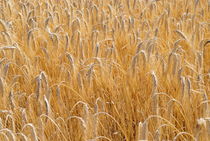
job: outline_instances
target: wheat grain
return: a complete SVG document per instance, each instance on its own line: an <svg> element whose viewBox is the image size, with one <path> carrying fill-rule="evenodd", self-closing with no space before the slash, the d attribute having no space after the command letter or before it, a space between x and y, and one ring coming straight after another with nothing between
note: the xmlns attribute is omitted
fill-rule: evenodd
<svg viewBox="0 0 210 141"><path fill-rule="evenodd" d="M173 59L174 63L173 68L173 74L174 76L177 70L178 64L178 57L176 56L179 56L175 53L174 53L173 57L174 61Z"/></svg>
<svg viewBox="0 0 210 141"><path fill-rule="evenodd" d="M5 92L4 87L4 82L2 77L0 77L0 90L2 98L4 95L4 90Z"/></svg>
<svg viewBox="0 0 210 141"><path fill-rule="evenodd" d="M6 132L7 132L11 141L16 141L16 138L13 132L10 130L6 128L3 129L2 130L1 128L0 133L5 131Z"/></svg>
<svg viewBox="0 0 210 141"><path fill-rule="evenodd" d="M11 90L9 94L9 102L12 109L13 111L15 107L16 107L14 102L13 95L13 90Z"/></svg>
<svg viewBox="0 0 210 141"><path fill-rule="evenodd" d="M71 116L67 118L66 121L67 122L69 121L67 120L75 119L79 119L77 120L81 121L83 128L87 129L85 128L87 128L85 120L83 118L76 116Z"/></svg>
<svg viewBox="0 0 210 141"><path fill-rule="evenodd" d="M156 75L154 71L152 71L151 74L153 81L153 89L156 90L157 89L158 81Z"/></svg>
<svg viewBox="0 0 210 141"><path fill-rule="evenodd" d="M4 126L3 125L1 117L0 119L0 130L3 129Z"/></svg>
<svg viewBox="0 0 210 141"><path fill-rule="evenodd" d="M37 101L39 99L41 90L41 76L39 75L35 78L36 80L36 85L37 85L36 89L36 93Z"/></svg>
<svg viewBox="0 0 210 141"><path fill-rule="evenodd" d="M28 121L26 110L27 109L21 108L22 120L25 125Z"/></svg>
<svg viewBox="0 0 210 141"><path fill-rule="evenodd" d="M186 80L188 93L189 98L191 95L190 96L191 92L191 89L192 85L191 87L191 82L189 78L187 76Z"/></svg>
<svg viewBox="0 0 210 141"><path fill-rule="evenodd" d="M5 133L1 132L0 133L0 134L4 136L6 140L6 141L10 141L8 137Z"/></svg>
<svg viewBox="0 0 210 141"><path fill-rule="evenodd" d="M27 125L26 123L22 129L22 132L26 127L30 127L31 129L31 133L34 141L38 141L37 132L36 134L36 129L32 123L28 123Z"/></svg>
<svg viewBox="0 0 210 141"><path fill-rule="evenodd" d="M174 31L185 40L187 41L187 38L185 34L179 30Z"/></svg>
<svg viewBox="0 0 210 141"><path fill-rule="evenodd" d="M11 121L12 127L11 131L15 132L15 124L14 119L12 115L8 114L6 117L5 122L7 124L9 124L9 118ZM6 125L5 126L6 128Z"/></svg>
<svg viewBox="0 0 210 141"><path fill-rule="evenodd" d="M7 27L5 23L1 18L0 21L0 27L3 28L3 32L6 32L7 31Z"/></svg>
<svg viewBox="0 0 210 141"><path fill-rule="evenodd" d="M178 137L182 135L186 135L190 136L193 140L196 140L195 137L194 137L190 134L186 132L181 132L179 133L174 137L173 141L176 141Z"/></svg>
<svg viewBox="0 0 210 141"><path fill-rule="evenodd" d="M46 114L48 117L51 111L50 110L50 104L48 100L44 94L44 100L46 108Z"/></svg>
<svg viewBox="0 0 210 141"><path fill-rule="evenodd" d="M142 122L144 123L140 122L138 126L138 141L147 140L148 139L147 135L148 137L148 127L146 126L148 126L147 123L148 122Z"/></svg>
<svg viewBox="0 0 210 141"><path fill-rule="evenodd" d="M22 133L17 133L17 135L21 136L24 141L28 141L28 139L26 135Z"/></svg>

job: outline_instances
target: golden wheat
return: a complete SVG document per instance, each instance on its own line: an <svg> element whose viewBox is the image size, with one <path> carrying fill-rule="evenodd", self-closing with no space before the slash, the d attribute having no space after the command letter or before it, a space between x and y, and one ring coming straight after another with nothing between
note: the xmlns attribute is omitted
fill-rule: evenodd
<svg viewBox="0 0 210 141"><path fill-rule="evenodd" d="M26 141L30 140L37 141L59 140L70 141L94 141L98 140L119 141L124 140L128 141L153 140L196 140L207 141L210 137L210 98L210 28L209 24L210 14L210 0L197 0L193 1L185 0L0 0L0 7L0 136L0 140Z"/></svg>

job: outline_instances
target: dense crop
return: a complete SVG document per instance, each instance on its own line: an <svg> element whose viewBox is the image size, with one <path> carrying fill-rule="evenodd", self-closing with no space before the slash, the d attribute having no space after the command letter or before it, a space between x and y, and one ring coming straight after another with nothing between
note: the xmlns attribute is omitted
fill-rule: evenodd
<svg viewBox="0 0 210 141"><path fill-rule="evenodd" d="M108 140L118 141L157 140L194 140L207 141L210 137L210 13L210 0L204 0L0 0L0 124L0 140L22 141L26 140L37 141L84 141Z"/></svg>

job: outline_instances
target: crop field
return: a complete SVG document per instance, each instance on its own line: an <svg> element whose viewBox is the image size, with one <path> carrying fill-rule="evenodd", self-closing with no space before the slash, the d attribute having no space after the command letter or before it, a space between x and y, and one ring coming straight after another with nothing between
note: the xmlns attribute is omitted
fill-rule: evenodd
<svg viewBox="0 0 210 141"><path fill-rule="evenodd" d="M144 141L208 141L210 137L210 0L205 0L0 0L0 141Z"/></svg>

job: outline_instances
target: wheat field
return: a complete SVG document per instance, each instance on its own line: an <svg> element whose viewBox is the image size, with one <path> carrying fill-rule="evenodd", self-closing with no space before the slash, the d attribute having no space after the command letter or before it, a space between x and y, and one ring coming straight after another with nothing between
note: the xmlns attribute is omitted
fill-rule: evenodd
<svg viewBox="0 0 210 141"><path fill-rule="evenodd" d="M166 141L170 140L177 141L208 141L210 137L210 16L210 0L205 0L0 0L0 135L0 141L139 141L143 140Z"/></svg>

